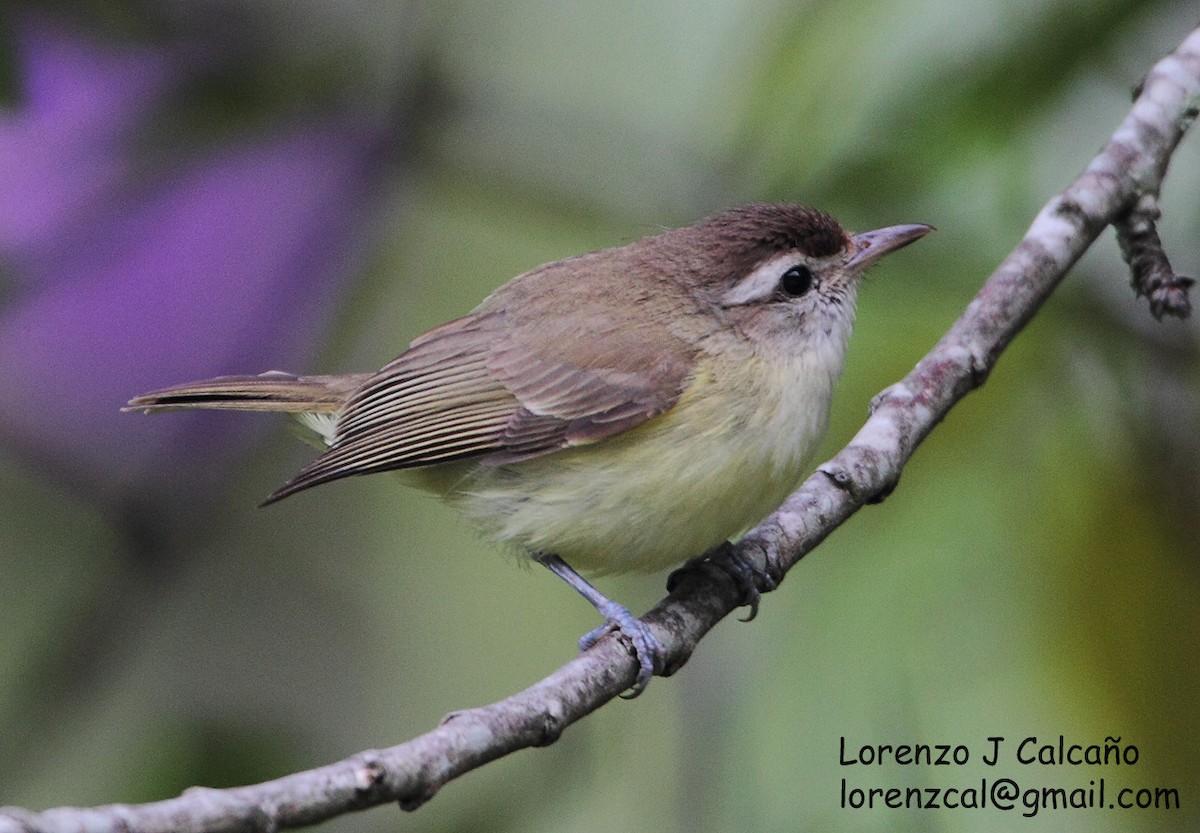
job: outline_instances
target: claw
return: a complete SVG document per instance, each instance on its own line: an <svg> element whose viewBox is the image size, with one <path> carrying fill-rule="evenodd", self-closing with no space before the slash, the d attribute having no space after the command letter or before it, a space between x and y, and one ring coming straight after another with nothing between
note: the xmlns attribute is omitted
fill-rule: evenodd
<svg viewBox="0 0 1200 833"><path fill-rule="evenodd" d="M665 657L665 648L647 625L631 613L628 609L604 596L560 558L551 554L537 553L532 557L569 584L590 602L605 619L605 623L584 635L579 641L580 652L586 651L607 634L615 631L629 643L638 662L639 668L634 684L627 694L620 695L625 699L632 699L642 693L648 685L657 667L661 667Z"/></svg>
<svg viewBox="0 0 1200 833"><path fill-rule="evenodd" d="M667 592L673 591L687 573L700 569L706 564L710 564L722 570L732 578L742 594L740 606L750 606L750 612L740 621L747 622L753 620L757 614L762 594L758 587L760 583L769 591L775 589L779 583L768 570L760 569L728 541L700 556L690 560L670 574L667 581Z"/></svg>
<svg viewBox="0 0 1200 833"><path fill-rule="evenodd" d="M665 654L665 649L649 627L625 608L613 603L606 613L607 621L580 638L579 647L581 652L586 651L607 634L615 631L629 643L639 663L639 670L634 684L629 692L621 695L622 699L633 699L642 693L648 685L656 668L661 665Z"/></svg>

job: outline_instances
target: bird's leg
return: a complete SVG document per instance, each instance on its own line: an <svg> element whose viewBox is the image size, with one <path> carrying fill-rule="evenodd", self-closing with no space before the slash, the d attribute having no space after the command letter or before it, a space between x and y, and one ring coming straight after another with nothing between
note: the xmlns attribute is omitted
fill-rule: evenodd
<svg viewBox="0 0 1200 833"><path fill-rule="evenodd" d="M657 665L661 665L665 649L646 624L631 613L628 609L606 597L557 555L537 552L532 554L533 559L544 566L568 584L593 605L606 620L604 624L584 635L579 641L579 649L584 652L607 633L614 630L625 636L632 645L639 664L639 672L628 699L636 697L647 687Z"/></svg>

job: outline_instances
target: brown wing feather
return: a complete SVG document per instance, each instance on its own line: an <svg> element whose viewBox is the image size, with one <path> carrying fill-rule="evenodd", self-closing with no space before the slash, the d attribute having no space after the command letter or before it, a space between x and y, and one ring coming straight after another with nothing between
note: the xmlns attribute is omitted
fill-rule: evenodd
<svg viewBox="0 0 1200 833"><path fill-rule="evenodd" d="M649 310L639 325L623 327L616 316L605 314L606 292L597 292L593 303L567 317L539 308L548 296L529 292L529 283L554 276L545 269L526 275L497 292L476 313L437 328L415 340L409 350L379 371L349 398L340 412L331 448L266 500L272 502L309 486L346 476L475 458L487 466L531 458L572 445L596 441L628 429L670 408L677 400L691 368L693 348L672 334ZM517 290L524 296L512 313L503 302L503 295ZM537 326L521 326L522 321L537 321Z"/></svg>
<svg viewBox="0 0 1200 833"><path fill-rule="evenodd" d="M486 360L499 323L491 316L465 317L417 338L409 350L384 367L348 399L339 415L331 447L267 499L267 504L313 485L347 476L426 465L488 453L497 447L502 432L520 403L487 369Z"/></svg>
<svg viewBox="0 0 1200 833"><path fill-rule="evenodd" d="M577 288L578 302L568 315L549 310L551 291L536 292L527 284L518 308L527 325L513 327L492 350L489 368L521 402L522 408L505 429L502 448L486 457L484 463L494 464L519 460L565 447L600 440L635 426L669 409L678 399L694 365L696 348L674 334L669 324L680 309L662 303L662 293L643 293L639 303L629 305L630 297L619 298L622 291L629 295L629 282L603 280L610 275L592 276L596 282ZM552 271L527 277L546 281L556 278ZM637 311L636 320L629 321L630 305Z"/></svg>

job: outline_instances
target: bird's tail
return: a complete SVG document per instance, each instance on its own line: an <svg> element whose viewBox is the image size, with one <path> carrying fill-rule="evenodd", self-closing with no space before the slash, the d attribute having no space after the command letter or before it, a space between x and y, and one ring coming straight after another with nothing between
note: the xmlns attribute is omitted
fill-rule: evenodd
<svg viewBox="0 0 1200 833"><path fill-rule="evenodd" d="M134 397L123 410L150 412L200 408L303 413L335 413L351 394L367 380L371 374L326 375L322 376L297 376L277 371L271 371L257 376L228 376L187 383Z"/></svg>

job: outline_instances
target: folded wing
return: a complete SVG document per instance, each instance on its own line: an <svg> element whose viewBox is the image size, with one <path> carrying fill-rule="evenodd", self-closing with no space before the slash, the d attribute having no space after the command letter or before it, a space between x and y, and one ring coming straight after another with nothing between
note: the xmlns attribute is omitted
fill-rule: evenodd
<svg viewBox="0 0 1200 833"><path fill-rule="evenodd" d="M475 458L486 466L518 461L617 434L667 410L677 401L688 375L687 347L664 330L645 324L623 328L601 316L582 317L584 329L566 340L553 331L508 327L503 312L486 312L453 321L422 336L407 351L364 382L340 410L330 448L266 500L272 502L309 487L342 477ZM647 361L648 349L656 344L663 359Z"/></svg>

